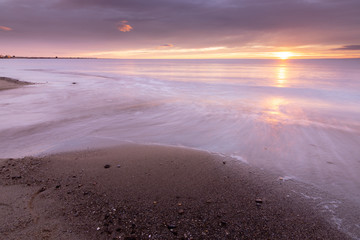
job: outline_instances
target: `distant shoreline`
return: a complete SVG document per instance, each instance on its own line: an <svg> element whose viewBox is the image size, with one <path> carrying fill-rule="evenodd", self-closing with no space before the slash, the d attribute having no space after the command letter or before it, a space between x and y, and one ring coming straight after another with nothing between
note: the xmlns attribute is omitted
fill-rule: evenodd
<svg viewBox="0 0 360 240"><path fill-rule="evenodd" d="M0 59L98 59L96 58L90 58L74 57L0 57Z"/></svg>
<svg viewBox="0 0 360 240"><path fill-rule="evenodd" d="M226 58L222 59L222 58L218 59L214 58L208 58L204 59L200 58L189 59L183 58L185 59L171 58L111 58L103 57L99 58L95 57L87 57L89 58L81 57L20 57L6 56L2 56L0 59L53 59L80 59L78 60L89 59L110 60L163 60L197 60L204 60L219 61L226 60L224 61L233 60L266 60L281 61L285 61L317 60L360 60L360 58L295 58L284 60L272 58Z"/></svg>

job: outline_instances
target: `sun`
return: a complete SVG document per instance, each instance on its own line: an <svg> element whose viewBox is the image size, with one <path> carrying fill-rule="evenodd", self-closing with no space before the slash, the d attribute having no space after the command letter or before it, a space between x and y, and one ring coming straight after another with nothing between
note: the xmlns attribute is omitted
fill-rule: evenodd
<svg viewBox="0 0 360 240"><path fill-rule="evenodd" d="M292 56L294 55L290 52L276 52L275 55L279 58L283 60L285 60L291 57Z"/></svg>

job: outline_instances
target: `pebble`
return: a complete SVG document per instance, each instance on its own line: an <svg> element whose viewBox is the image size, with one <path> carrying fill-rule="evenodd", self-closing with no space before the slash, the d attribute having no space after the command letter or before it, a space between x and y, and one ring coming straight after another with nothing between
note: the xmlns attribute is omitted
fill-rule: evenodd
<svg viewBox="0 0 360 240"><path fill-rule="evenodd" d="M104 166L105 169L112 167L108 164L107 164L105 165Z"/></svg>
<svg viewBox="0 0 360 240"><path fill-rule="evenodd" d="M171 224L167 224L168 229L175 229L176 227L176 225Z"/></svg>
<svg viewBox="0 0 360 240"><path fill-rule="evenodd" d="M173 229L170 229L170 232L174 234L175 236L178 235L178 232Z"/></svg>
<svg viewBox="0 0 360 240"><path fill-rule="evenodd" d="M182 209L178 210L178 212L179 214L183 214L185 212L183 211L185 210Z"/></svg>
<svg viewBox="0 0 360 240"><path fill-rule="evenodd" d="M254 201L256 202L256 206L260 207L263 202L263 200L259 198L258 198Z"/></svg>
<svg viewBox="0 0 360 240"><path fill-rule="evenodd" d="M219 224L219 226L224 227L226 227L227 223L225 221L221 221Z"/></svg>

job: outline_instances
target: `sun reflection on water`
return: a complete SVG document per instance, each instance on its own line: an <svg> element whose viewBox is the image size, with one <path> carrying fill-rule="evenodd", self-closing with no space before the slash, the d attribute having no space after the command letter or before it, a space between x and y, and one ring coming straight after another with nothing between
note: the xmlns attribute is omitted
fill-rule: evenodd
<svg viewBox="0 0 360 240"><path fill-rule="evenodd" d="M286 65L282 65L278 67L276 71L277 75L276 76L276 86L279 87L285 87L287 82L287 74L288 74Z"/></svg>
<svg viewBox="0 0 360 240"><path fill-rule="evenodd" d="M272 124L276 124L281 123L285 121L287 117L285 113L282 111L282 107L286 105L288 103L287 102L284 98L278 97L275 97L265 100L264 105L265 111L264 120L269 123Z"/></svg>

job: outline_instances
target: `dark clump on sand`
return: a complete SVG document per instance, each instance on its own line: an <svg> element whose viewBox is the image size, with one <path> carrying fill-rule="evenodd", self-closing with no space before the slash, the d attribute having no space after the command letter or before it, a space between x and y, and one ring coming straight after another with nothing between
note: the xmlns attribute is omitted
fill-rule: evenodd
<svg viewBox="0 0 360 240"><path fill-rule="evenodd" d="M0 164L0 239L348 239L348 237L326 222L316 211L293 192L287 182L281 182L272 176L264 174L234 160L227 159L225 165L219 157L199 151L168 147L127 145L116 148L58 154L39 158L28 157L21 159L3 160Z"/></svg>

